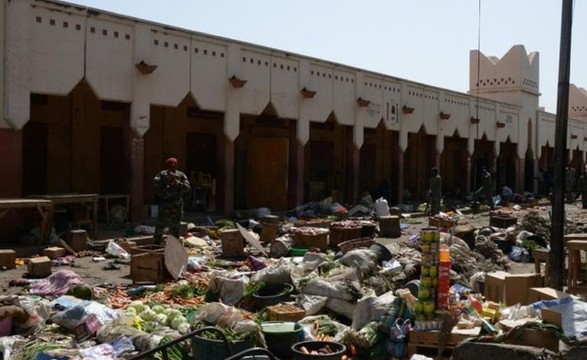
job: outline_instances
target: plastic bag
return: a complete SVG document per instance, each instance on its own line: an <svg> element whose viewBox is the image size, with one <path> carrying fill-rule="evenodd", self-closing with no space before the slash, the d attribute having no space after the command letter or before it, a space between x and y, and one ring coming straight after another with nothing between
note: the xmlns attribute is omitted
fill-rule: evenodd
<svg viewBox="0 0 587 360"><path fill-rule="evenodd" d="M113 256L115 256L124 259L128 259L130 258L130 254L114 241L112 239L108 244L105 250L105 252Z"/></svg>
<svg viewBox="0 0 587 360"><path fill-rule="evenodd" d="M106 324L121 315L116 311L106 306L94 301L83 301L83 302L59 313L58 313L50 318L53 322L67 329L72 330L78 325L85 320L85 318L91 314L94 314L102 324Z"/></svg>
<svg viewBox="0 0 587 360"><path fill-rule="evenodd" d="M204 304L194 315L192 321L196 322L201 320L211 324L222 326L228 328L234 328L237 323L244 320L244 317L238 309L218 302L211 303Z"/></svg>
<svg viewBox="0 0 587 360"><path fill-rule="evenodd" d="M217 275L213 275L213 277L210 281L208 287L208 291L218 296L222 303L230 305L234 305L240 301L243 298L245 290L245 281L241 278L229 278Z"/></svg>
<svg viewBox="0 0 587 360"><path fill-rule="evenodd" d="M357 307L352 319L352 324L351 326L353 330L358 330L371 321L379 321L392 305L396 297L393 293L393 291L389 291L377 297L372 289L369 294L365 296L357 302Z"/></svg>

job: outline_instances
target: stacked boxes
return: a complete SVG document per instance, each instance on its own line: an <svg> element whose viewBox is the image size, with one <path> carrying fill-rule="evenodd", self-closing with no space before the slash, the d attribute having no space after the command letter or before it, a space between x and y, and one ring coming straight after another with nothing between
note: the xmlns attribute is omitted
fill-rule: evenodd
<svg viewBox="0 0 587 360"><path fill-rule="evenodd" d="M420 286L418 293L418 301L415 309L417 322L416 326L418 329L420 322L425 320L430 321L436 319L436 302L438 283L438 253L440 242L440 232L435 228L426 228L421 230L420 237L422 244L422 256Z"/></svg>

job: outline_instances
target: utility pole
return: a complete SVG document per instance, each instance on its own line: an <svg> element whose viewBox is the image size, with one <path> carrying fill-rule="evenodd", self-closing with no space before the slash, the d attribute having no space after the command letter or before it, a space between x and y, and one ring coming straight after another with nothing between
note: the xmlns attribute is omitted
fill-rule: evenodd
<svg viewBox="0 0 587 360"><path fill-rule="evenodd" d="M564 209L565 185L564 178L565 164L567 160L567 134L568 112L571 48L572 20L573 0L562 0L561 34L559 60L559 72L555 134L553 188L551 243L551 287L562 290L564 284L565 262L564 226L565 214Z"/></svg>

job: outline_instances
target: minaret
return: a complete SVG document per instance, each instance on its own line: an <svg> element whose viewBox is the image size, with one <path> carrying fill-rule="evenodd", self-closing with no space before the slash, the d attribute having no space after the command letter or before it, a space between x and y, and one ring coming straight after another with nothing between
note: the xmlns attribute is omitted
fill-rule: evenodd
<svg viewBox="0 0 587 360"><path fill-rule="evenodd" d="M584 89L571 84L569 90L569 118L587 120L587 90Z"/></svg>
<svg viewBox="0 0 587 360"><path fill-rule="evenodd" d="M470 69L469 94L483 98L507 103L529 109L534 112L538 109L540 92L539 91L539 52L534 52L527 54L524 45L515 45L500 59L493 56L488 57L476 50L470 50Z"/></svg>

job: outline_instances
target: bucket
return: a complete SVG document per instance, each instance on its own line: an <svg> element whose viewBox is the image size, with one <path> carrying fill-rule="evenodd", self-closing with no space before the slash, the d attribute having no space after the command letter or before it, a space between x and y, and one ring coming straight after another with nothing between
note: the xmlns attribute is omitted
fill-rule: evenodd
<svg viewBox="0 0 587 360"><path fill-rule="evenodd" d="M307 253L309 249L305 247L290 247L289 251L291 256L303 256Z"/></svg>
<svg viewBox="0 0 587 360"><path fill-rule="evenodd" d="M303 328L298 322L276 321L268 321L261 323L262 330L269 350L270 351L279 358L284 359L290 359L293 354L291 347L302 339L303 335L302 332Z"/></svg>
<svg viewBox="0 0 587 360"><path fill-rule="evenodd" d="M285 302L290 301L290 295L294 289L293 285L286 283L277 283L275 284L266 284L255 292L253 295L259 309Z"/></svg>
<svg viewBox="0 0 587 360"><path fill-rule="evenodd" d="M194 359L203 360L215 360L228 358L230 356L255 346L251 340L244 340L228 342L229 341L209 339L200 335L196 335L191 338L191 346ZM217 329L211 329L214 330L221 331Z"/></svg>
<svg viewBox="0 0 587 360"><path fill-rule="evenodd" d="M318 359L325 360L340 360L346 351L346 346L340 343L325 341L302 341L304 342L299 342L293 345L291 348L294 355L293 360L314 360ZM327 347L332 351L327 354L310 354L304 353L299 349L304 347L310 352L314 351L318 351Z"/></svg>
<svg viewBox="0 0 587 360"><path fill-rule="evenodd" d="M272 241L269 246L269 253L272 258L279 258L285 256L287 256L290 251L291 243L291 241L283 239L277 239L273 241Z"/></svg>
<svg viewBox="0 0 587 360"><path fill-rule="evenodd" d="M374 238L376 235L376 224L364 224L361 229L361 237L365 237Z"/></svg>
<svg viewBox="0 0 587 360"><path fill-rule="evenodd" d="M382 237L387 237L396 238L401 236L400 222L398 216L393 216L382 216L378 219Z"/></svg>

